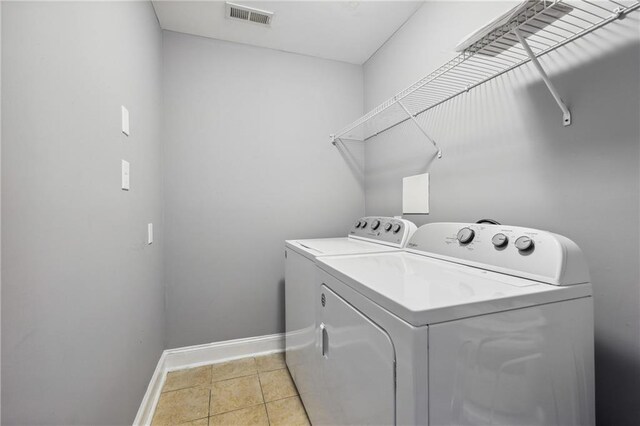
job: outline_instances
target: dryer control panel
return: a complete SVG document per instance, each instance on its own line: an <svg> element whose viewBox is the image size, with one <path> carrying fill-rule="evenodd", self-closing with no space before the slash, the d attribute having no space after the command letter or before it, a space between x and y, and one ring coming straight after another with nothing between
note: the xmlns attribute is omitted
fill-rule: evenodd
<svg viewBox="0 0 640 426"><path fill-rule="evenodd" d="M587 264L583 254L577 245L567 238L553 233L527 228L502 225L455 223L431 223L420 227L408 243L406 247L408 251L472 266L556 285L566 285L586 283L590 280Z"/></svg>
<svg viewBox="0 0 640 426"><path fill-rule="evenodd" d="M402 248L404 247L417 228L415 224L407 220L389 217L370 216L361 218L355 221L350 230L348 236L354 238L375 242Z"/></svg>

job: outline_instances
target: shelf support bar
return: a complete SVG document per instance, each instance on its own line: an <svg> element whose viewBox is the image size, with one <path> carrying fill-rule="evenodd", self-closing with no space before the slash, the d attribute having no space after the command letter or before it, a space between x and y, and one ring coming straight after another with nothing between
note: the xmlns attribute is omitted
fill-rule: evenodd
<svg viewBox="0 0 640 426"><path fill-rule="evenodd" d="M397 103L406 113L409 117L414 123L425 137L430 141L437 150L437 157L442 159L442 151L434 140L429 135L423 127L417 120L415 117L406 107L399 99Z"/></svg>
<svg viewBox="0 0 640 426"><path fill-rule="evenodd" d="M561 98L557 90L546 73L535 54L533 52L528 43L520 31L517 27L514 32L530 59L538 71L547 87L558 105L562 111L563 115L563 125L568 127L571 123L571 114L565 103Z"/></svg>
<svg viewBox="0 0 640 426"><path fill-rule="evenodd" d="M343 140L361 142L363 142L363 140L361 139L352 138L339 136L338 138L335 134L330 134L330 142L335 146L337 146L337 141L343 142Z"/></svg>

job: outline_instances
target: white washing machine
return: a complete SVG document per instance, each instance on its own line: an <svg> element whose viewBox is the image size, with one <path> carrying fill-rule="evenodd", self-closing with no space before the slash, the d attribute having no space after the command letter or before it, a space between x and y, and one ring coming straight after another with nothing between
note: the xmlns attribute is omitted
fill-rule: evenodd
<svg viewBox="0 0 640 426"><path fill-rule="evenodd" d="M448 223L435 223L421 226L410 240L405 251L317 258L318 301L315 312L317 328L316 351L313 356L318 378L306 392L314 410L308 413L313 424L351 425L370 424L437 425L593 425L595 421L594 400L594 360L592 291L586 262L579 248L567 238L547 232L510 226Z"/></svg>
<svg viewBox="0 0 640 426"><path fill-rule="evenodd" d="M320 284L317 279L317 271L316 262L318 258L330 256L398 251L404 247L416 229L415 224L403 219L384 217L364 217L354 223L346 237L317 239L289 240L285 242L285 298L286 320L286 363L308 412L313 413L319 412L319 408L312 403L318 399L307 394L315 388L314 384L318 379L315 355L317 348L317 328L315 311L319 294Z"/></svg>

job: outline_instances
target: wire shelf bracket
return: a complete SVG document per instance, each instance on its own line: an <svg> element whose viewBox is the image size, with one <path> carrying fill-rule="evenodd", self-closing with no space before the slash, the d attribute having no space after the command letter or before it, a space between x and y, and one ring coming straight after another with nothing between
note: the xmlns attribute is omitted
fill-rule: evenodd
<svg viewBox="0 0 640 426"><path fill-rule="evenodd" d="M335 145L338 140L351 140L366 141L411 119L420 131L438 151L438 159L442 156L441 149L417 119L418 116L438 106L526 63L532 62L563 114L563 126L569 126L572 121L571 112L541 64L539 58L588 34L610 23L621 19L640 8L640 0L529 0L524 7L500 23L483 34L481 30L475 40L464 46L459 46L460 53L446 63L334 134L330 135L330 141Z"/></svg>
<svg viewBox="0 0 640 426"><path fill-rule="evenodd" d="M335 147L338 141L345 143L344 142L344 140L361 142L364 140L356 138L344 137L345 136L338 137L334 134L330 134L330 141Z"/></svg>
<svg viewBox="0 0 640 426"><path fill-rule="evenodd" d="M568 127L571 123L571 113L564 102L542 66L523 35L520 30L516 28L514 32L520 43L534 65L561 110L563 114L563 125Z"/></svg>
<svg viewBox="0 0 640 426"><path fill-rule="evenodd" d="M442 159L442 152L438 145L417 120L415 117L399 99L397 103L406 113L413 122L418 128L421 132L437 150L437 157Z"/></svg>

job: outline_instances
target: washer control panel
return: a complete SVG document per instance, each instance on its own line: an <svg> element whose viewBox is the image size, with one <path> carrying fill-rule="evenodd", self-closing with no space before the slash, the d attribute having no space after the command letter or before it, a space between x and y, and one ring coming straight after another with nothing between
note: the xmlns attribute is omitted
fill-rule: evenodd
<svg viewBox="0 0 640 426"><path fill-rule="evenodd" d="M461 245L462 244L468 244L472 242L474 237L475 237L475 231L472 229L468 227L463 227L465 228L460 229L457 234L457 238Z"/></svg>
<svg viewBox="0 0 640 426"><path fill-rule="evenodd" d="M384 217L364 217L355 221L350 230L348 236L354 238L377 242L402 248L404 247L417 228L412 222L400 218Z"/></svg>
<svg viewBox="0 0 640 426"><path fill-rule="evenodd" d="M432 223L420 227L408 243L406 249L412 252L507 274L536 280L556 285L568 285L589 282L589 274L585 258L578 246L568 238L549 232L526 228L501 225L453 223Z"/></svg>

